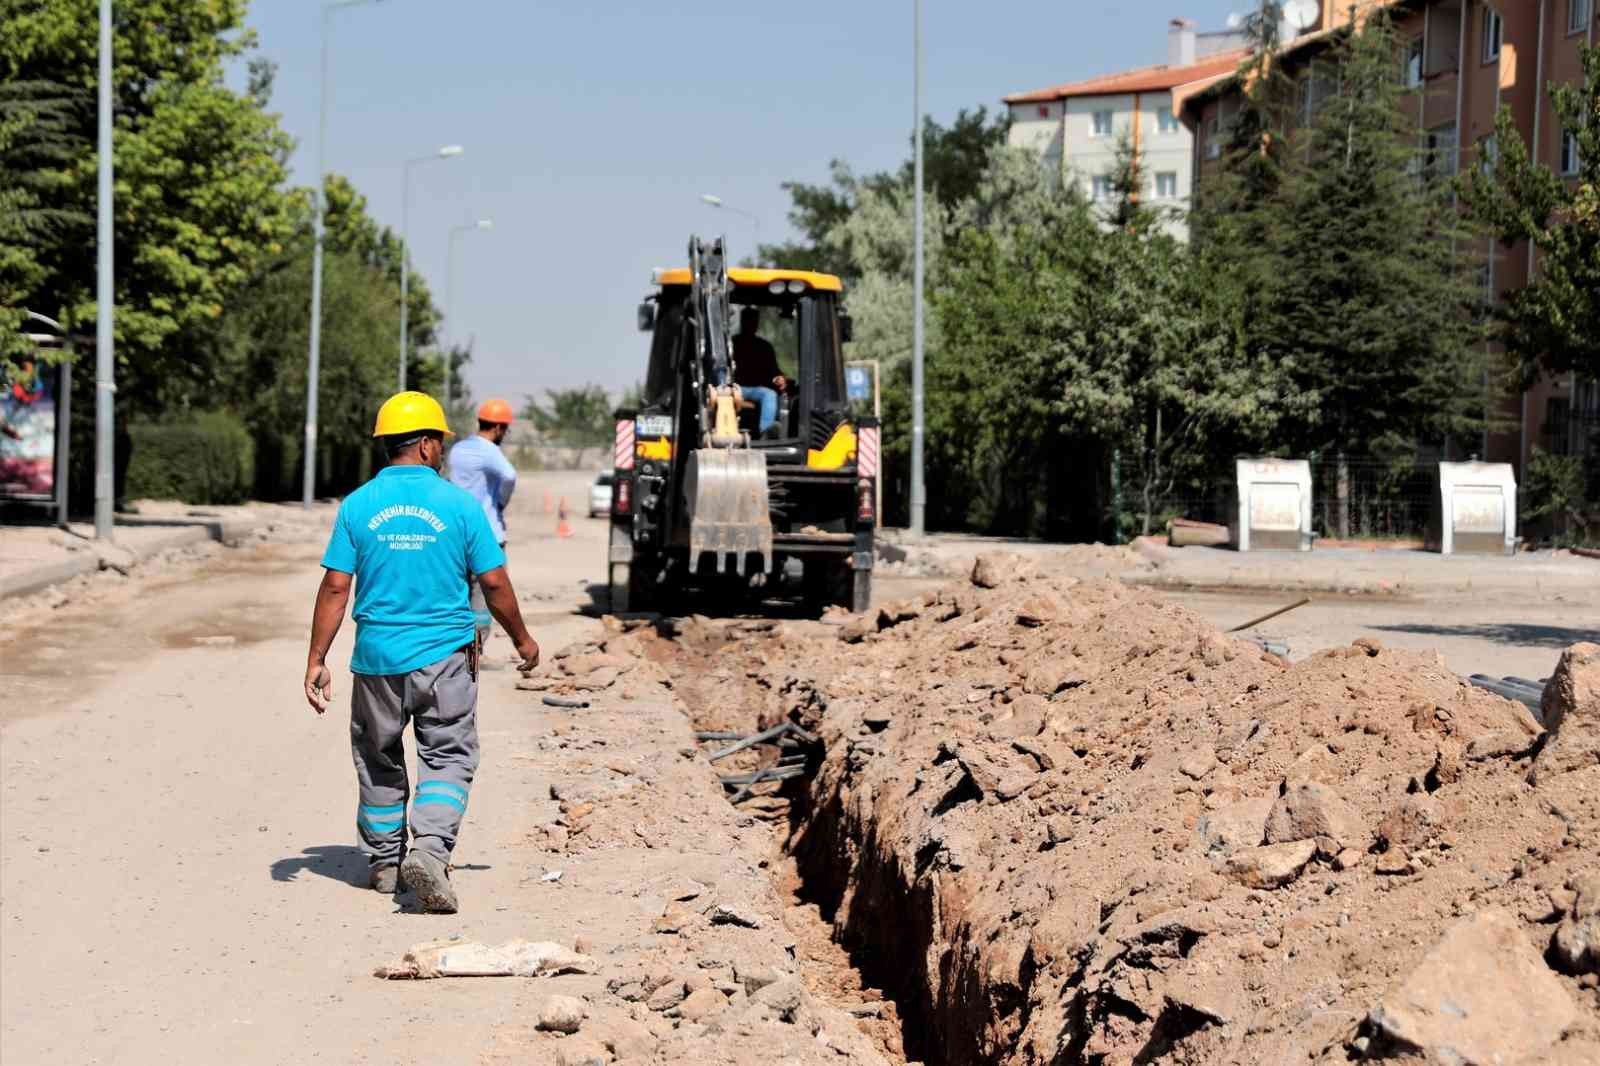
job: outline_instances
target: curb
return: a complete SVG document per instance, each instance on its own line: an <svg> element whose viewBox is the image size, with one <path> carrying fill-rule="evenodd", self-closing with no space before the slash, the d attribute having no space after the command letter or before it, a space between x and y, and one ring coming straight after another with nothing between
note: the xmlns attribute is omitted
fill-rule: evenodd
<svg viewBox="0 0 1600 1066"><path fill-rule="evenodd" d="M210 541L233 546L263 523L244 521L218 522L173 524L174 533L136 548L122 548L134 566L172 550ZM25 575L0 583L0 600L32 595L82 575L96 572L102 569L119 569L113 563L90 550L82 557L45 565ZM131 522L124 525L148 525L169 523Z"/></svg>

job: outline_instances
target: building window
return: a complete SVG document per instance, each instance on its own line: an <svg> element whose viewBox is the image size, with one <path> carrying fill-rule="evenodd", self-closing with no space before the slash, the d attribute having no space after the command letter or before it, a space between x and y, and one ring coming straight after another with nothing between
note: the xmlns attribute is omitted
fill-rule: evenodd
<svg viewBox="0 0 1600 1066"><path fill-rule="evenodd" d="M1178 176L1176 172L1158 172L1155 176L1155 182L1156 198L1161 199L1175 199L1178 195Z"/></svg>
<svg viewBox="0 0 1600 1066"><path fill-rule="evenodd" d="M1313 126L1322 108L1338 93L1339 79L1337 72L1327 64L1318 62L1297 82L1297 103L1300 124L1305 127Z"/></svg>
<svg viewBox="0 0 1600 1066"><path fill-rule="evenodd" d="M1115 194L1114 179L1109 174L1093 177L1091 187L1091 199L1096 202L1105 202L1114 199Z"/></svg>
<svg viewBox="0 0 1600 1066"><path fill-rule="evenodd" d="M1577 176L1581 163L1578 143L1576 133L1569 131L1563 131L1561 151L1561 175L1568 177Z"/></svg>
<svg viewBox="0 0 1600 1066"><path fill-rule="evenodd" d="M1578 33L1586 30L1591 16L1592 0L1569 0L1568 9L1568 21L1567 30L1568 34Z"/></svg>
<svg viewBox="0 0 1600 1066"><path fill-rule="evenodd" d="M1177 133L1180 128L1180 123L1170 107L1160 107L1157 113L1159 132L1163 134Z"/></svg>
<svg viewBox="0 0 1600 1066"><path fill-rule="evenodd" d="M1092 113L1092 136L1097 137L1110 136L1112 133L1114 112L1108 108L1104 110L1097 110Z"/></svg>
<svg viewBox="0 0 1600 1066"><path fill-rule="evenodd" d="M1042 118L1050 118L1050 109L1048 105L1040 104L1037 108L1037 117Z"/></svg>
<svg viewBox="0 0 1600 1066"><path fill-rule="evenodd" d="M1416 37L1407 42L1404 48L1402 67L1402 83L1405 88L1411 89L1419 87L1423 84L1424 76L1425 43L1423 37Z"/></svg>
<svg viewBox="0 0 1600 1066"><path fill-rule="evenodd" d="M1499 156L1497 137L1495 133L1491 133L1482 140L1481 154L1484 170L1489 176L1493 176L1497 167Z"/></svg>
<svg viewBox="0 0 1600 1066"><path fill-rule="evenodd" d="M1482 28L1482 62L1487 63L1497 61L1501 53L1502 31L1502 16L1492 7L1486 6L1483 11Z"/></svg>
<svg viewBox="0 0 1600 1066"><path fill-rule="evenodd" d="M1456 175L1458 161L1456 124L1452 122L1427 130L1424 135L1420 172L1424 181L1432 182Z"/></svg>
<svg viewBox="0 0 1600 1066"><path fill-rule="evenodd" d="M1216 117L1212 117L1204 122L1204 149L1205 159L1214 160L1219 158L1221 154L1220 120Z"/></svg>

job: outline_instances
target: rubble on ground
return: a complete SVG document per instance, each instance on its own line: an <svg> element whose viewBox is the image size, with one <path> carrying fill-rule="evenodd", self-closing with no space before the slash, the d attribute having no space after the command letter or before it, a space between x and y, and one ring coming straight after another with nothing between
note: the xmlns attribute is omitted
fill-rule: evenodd
<svg viewBox="0 0 1600 1066"><path fill-rule="evenodd" d="M1600 920L1600 712L1592 673L1600 648L1575 648L1563 658L1547 735L1525 706L1470 686L1436 658L1361 640L1291 665L1150 592L991 557L958 582L837 626L793 624L760 634L701 633L680 653L703 661L672 680L693 707L736 699L764 725L786 719L821 735L827 755L795 814L790 848L840 940L853 946L941 1060L976 1063L1343 1062L1362 1055L1462 1062L1565 1062L1600 1040L1600 996L1593 987ZM1478 979L1458 994L1457 966Z"/></svg>

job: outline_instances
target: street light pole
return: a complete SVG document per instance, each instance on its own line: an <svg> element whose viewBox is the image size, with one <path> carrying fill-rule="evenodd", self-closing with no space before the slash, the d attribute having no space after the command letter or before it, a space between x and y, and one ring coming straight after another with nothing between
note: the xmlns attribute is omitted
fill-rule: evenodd
<svg viewBox="0 0 1600 1066"><path fill-rule="evenodd" d="M314 240L307 377L307 393L304 449L303 506L309 508L314 500L316 477L318 424L318 390L326 197L324 164L329 90L329 39L333 11L379 0L333 0L322 4L319 112L314 194Z"/></svg>
<svg viewBox="0 0 1600 1066"><path fill-rule="evenodd" d="M749 219L753 224L755 240L758 245L760 240L760 220L758 216L751 212L729 205L719 196L712 194L702 194L700 198L702 202L709 206L736 214Z"/></svg>
<svg viewBox="0 0 1600 1066"><path fill-rule="evenodd" d="M913 286L912 433L910 518L912 534L919 536L925 532L924 431L924 179L922 83L922 0L913 0L914 14L914 247Z"/></svg>
<svg viewBox="0 0 1600 1066"><path fill-rule="evenodd" d="M113 316L114 312L113 231L113 182L112 53L113 43L112 0L99 0L98 109L97 272L96 377L95 537L107 541L113 536L114 481L114 353Z"/></svg>
<svg viewBox="0 0 1600 1066"><path fill-rule="evenodd" d="M473 223L451 227L447 252L447 275L446 320L453 330L455 259L455 250L457 238L462 234L475 231L486 231L492 229L492 219L482 218ZM443 402L448 417L451 404L452 373L451 353L447 346L444 352L444 391Z"/></svg>
<svg viewBox="0 0 1600 1066"><path fill-rule="evenodd" d="M401 277L400 341L398 365L398 391L407 391L408 331L409 304L408 299L408 225L410 186L410 171L413 166L432 161L437 161L461 155L464 150L461 145L447 145L439 149L436 153L406 160L403 165L402 218L400 238Z"/></svg>

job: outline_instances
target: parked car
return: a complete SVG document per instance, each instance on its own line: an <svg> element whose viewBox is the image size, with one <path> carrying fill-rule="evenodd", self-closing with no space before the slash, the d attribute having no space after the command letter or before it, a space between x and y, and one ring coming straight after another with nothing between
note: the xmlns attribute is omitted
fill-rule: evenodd
<svg viewBox="0 0 1600 1066"><path fill-rule="evenodd" d="M592 485L590 492L589 514L591 518L610 514L611 508L614 474L609 471L599 474Z"/></svg>

